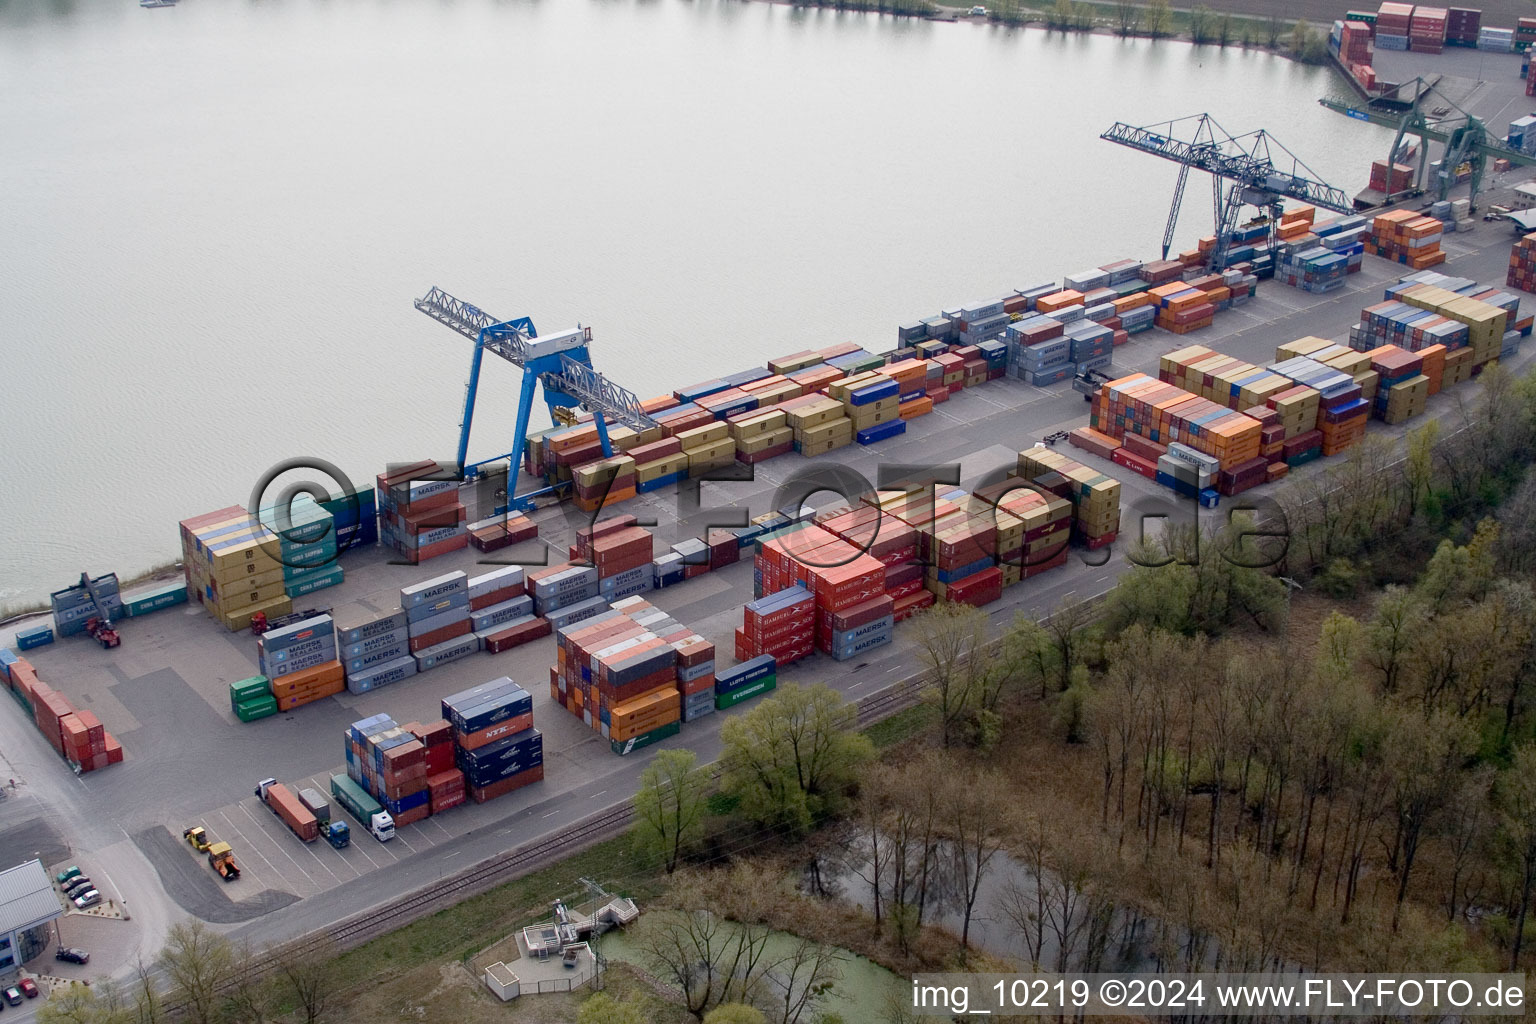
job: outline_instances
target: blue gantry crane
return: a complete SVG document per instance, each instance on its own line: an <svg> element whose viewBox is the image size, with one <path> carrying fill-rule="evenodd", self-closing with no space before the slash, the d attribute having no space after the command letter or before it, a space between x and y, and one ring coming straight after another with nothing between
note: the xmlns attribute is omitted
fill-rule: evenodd
<svg viewBox="0 0 1536 1024"><path fill-rule="evenodd" d="M413 304L417 309L474 342L456 459L457 468L464 479L474 479L486 465L509 461L508 508L518 511L530 510L532 497L555 490L547 487L522 495L515 494L536 387L542 386L544 400L553 419L557 408L583 407L592 413L604 456L613 454L607 427L609 419L639 432L656 425L633 393L611 382L593 368L590 353L591 329L580 326L539 338L531 318L523 317L504 321L435 287ZM511 452L467 464L469 442L483 358L487 350L523 370L516 426Z"/></svg>
<svg viewBox="0 0 1536 1024"><path fill-rule="evenodd" d="M1242 207L1253 206L1272 214L1276 226L1283 199L1294 199L1341 214L1353 213L1353 205L1343 190L1322 182L1304 163L1263 129L1234 137L1206 113L1140 127L1117 122L1100 138L1178 163L1180 168L1163 240L1163 259L1168 257L1190 169L1208 172L1212 177L1216 247L1212 262L1219 269Z"/></svg>

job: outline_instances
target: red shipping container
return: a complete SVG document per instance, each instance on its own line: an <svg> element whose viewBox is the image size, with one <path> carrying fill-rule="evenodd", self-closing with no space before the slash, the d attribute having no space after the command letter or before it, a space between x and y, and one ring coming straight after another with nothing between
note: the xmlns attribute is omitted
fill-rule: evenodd
<svg viewBox="0 0 1536 1024"><path fill-rule="evenodd" d="M690 696L713 689L715 681L714 673L706 673L694 679L678 682L680 692L685 696Z"/></svg>
<svg viewBox="0 0 1536 1024"><path fill-rule="evenodd" d="M470 733L456 733L456 744L464 750L475 750L497 740L532 727L534 714L530 711Z"/></svg>
<svg viewBox="0 0 1536 1024"><path fill-rule="evenodd" d="M433 630L427 633L409 638L409 649L412 653L416 653L427 648L467 634L472 631L472 622L468 617L459 622Z"/></svg>
<svg viewBox="0 0 1536 1024"><path fill-rule="evenodd" d="M108 764L122 763L124 757L122 745L109 733L104 733L104 751Z"/></svg>
<svg viewBox="0 0 1536 1024"><path fill-rule="evenodd" d="M479 787L466 783L466 790L470 799L477 803L483 803L514 791L535 782L542 781L544 777L544 766L540 764L490 785L486 787Z"/></svg>
<svg viewBox="0 0 1536 1024"><path fill-rule="evenodd" d="M416 550L412 552L396 552L413 565L449 553L467 548L469 543L469 533L463 533L457 536Z"/></svg>
<svg viewBox="0 0 1536 1024"><path fill-rule="evenodd" d="M962 581L947 587L946 600L978 607L999 599L1002 593L1002 574L999 568L993 567L974 574Z"/></svg>
<svg viewBox="0 0 1536 1024"><path fill-rule="evenodd" d="M469 602L470 611L477 611L523 596L526 591L523 582L479 596L471 598Z"/></svg>

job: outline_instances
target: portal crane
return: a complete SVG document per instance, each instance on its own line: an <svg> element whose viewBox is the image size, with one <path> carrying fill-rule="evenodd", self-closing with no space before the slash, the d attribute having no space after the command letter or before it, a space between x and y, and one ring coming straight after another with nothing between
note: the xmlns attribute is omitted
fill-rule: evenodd
<svg viewBox="0 0 1536 1024"><path fill-rule="evenodd" d="M513 494L523 455L536 386L542 385L544 400L553 419L556 408L579 406L591 411L604 457L612 456L612 448L607 428L609 418L639 433L656 425L635 394L611 382L593 368L590 355L591 330L581 326L541 338L537 336L532 320L526 316L505 322L435 287L414 303L415 307L474 342L457 454L457 468L464 479L473 479L484 465L509 461L507 507L497 509L497 515L507 510L526 511L532 508L531 498L550 489L543 489L521 496ZM470 464L466 460L483 356L487 350L523 370L513 447L509 453Z"/></svg>
<svg viewBox="0 0 1536 1024"><path fill-rule="evenodd" d="M1455 181L1456 169L1464 163L1470 164L1469 199L1471 210L1476 211L1476 196L1481 190L1488 157L1502 158L1517 166L1536 166L1536 158L1503 145L1489 133L1484 122L1468 113L1437 88L1436 82L1418 77L1397 87L1393 97L1375 98L1362 106L1357 103L1327 96L1319 100L1320 105L1351 118L1397 130L1388 156L1389 162L1395 162L1403 151L1405 136L1415 136L1420 140L1417 170L1412 191L1422 191L1428 159L1428 143L1434 141L1444 145L1441 167L1434 189L1439 200L1446 200ZM1424 100L1432 94L1446 108L1438 118L1426 117ZM1404 90L1410 90L1413 98L1406 109L1402 109ZM1399 194L1382 194L1380 201L1389 203ZM1374 202L1376 198L1368 190L1361 195L1371 197L1367 201Z"/></svg>
<svg viewBox="0 0 1536 1024"><path fill-rule="evenodd" d="M1338 213L1354 212L1345 191L1327 184L1264 129L1233 137L1208 114L1198 114L1140 128L1117 122L1100 138L1178 163L1180 168L1163 240L1163 259L1169 253L1190 170L1208 172L1212 178L1216 248L1212 255L1213 265L1220 269L1241 209L1246 205L1256 206L1272 215L1271 246L1284 199L1293 199Z"/></svg>

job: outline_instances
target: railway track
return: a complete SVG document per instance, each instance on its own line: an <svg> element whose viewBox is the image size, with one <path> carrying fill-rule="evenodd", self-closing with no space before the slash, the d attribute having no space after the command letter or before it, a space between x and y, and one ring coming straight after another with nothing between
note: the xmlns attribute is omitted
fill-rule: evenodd
<svg viewBox="0 0 1536 1024"><path fill-rule="evenodd" d="M321 955L336 949L348 950L442 909L538 870L622 832L633 822L633 805L626 801L594 813L553 835L516 846L441 880L254 957L225 987L231 988L272 974L285 958ZM893 684L857 702L857 723L861 729L917 704L926 680L914 677ZM712 778L719 779L722 770L718 764L709 766ZM165 1004L173 1014L184 1008L177 1004Z"/></svg>

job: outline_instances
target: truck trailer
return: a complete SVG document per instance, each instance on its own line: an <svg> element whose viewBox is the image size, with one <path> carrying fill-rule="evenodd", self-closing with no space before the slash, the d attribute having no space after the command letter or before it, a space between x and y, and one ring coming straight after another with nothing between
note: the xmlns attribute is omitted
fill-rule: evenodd
<svg viewBox="0 0 1536 1024"><path fill-rule="evenodd" d="M290 789L270 777L258 783L253 793L274 812L301 841L308 843L318 839L320 833L319 824L315 816Z"/></svg>
<svg viewBox="0 0 1536 1024"><path fill-rule="evenodd" d="M380 842L386 842L394 837L395 829L393 818L376 800L346 775L332 775L330 781L330 787L333 798Z"/></svg>

